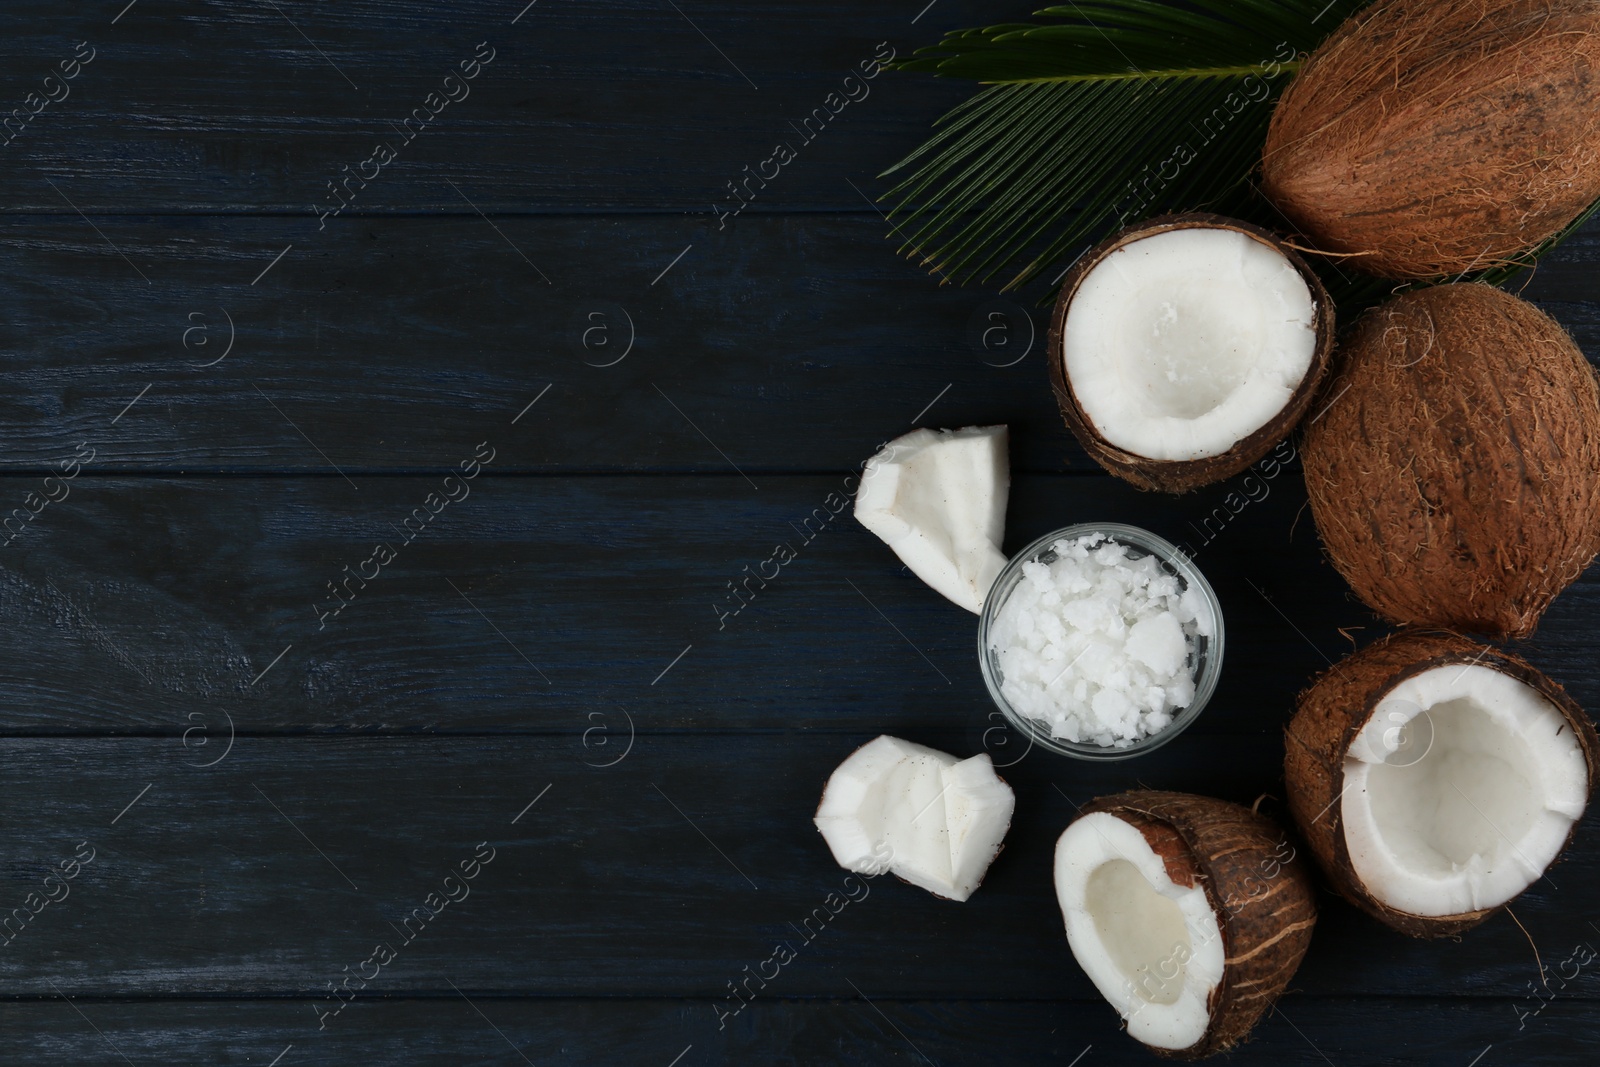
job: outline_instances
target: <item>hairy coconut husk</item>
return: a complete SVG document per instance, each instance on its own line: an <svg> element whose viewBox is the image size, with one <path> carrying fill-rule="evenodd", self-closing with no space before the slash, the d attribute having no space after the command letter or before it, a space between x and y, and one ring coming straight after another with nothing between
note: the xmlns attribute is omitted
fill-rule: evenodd
<svg viewBox="0 0 1600 1067"><path fill-rule="evenodd" d="M1357 12L1316 50L1284 93L1272 116L1263 156L1262 192L1323 251L1353 256L1347 262L1367 272L1391 278L1443 277L1496 266L1554 236L1600 196L1600 4L1590 0L1390 0Z"/></svg>
<svg viewBox="0 0 1600 1067"><path fill-rule="evenodd" d="M1517 656L1446 631L1412 630L1374 642L1318 676L1299 698L1297 711L1285 730L1285 771L1289 808L1301 835L1333 888L1349 902L1391 927L1416 938L1452 937L1480 924L1506 905L1447 916L1419 916L1391 908L1374 898L1356 875L1345 841L1342 802L1346 753L1385 695L1406 679L1441 666L1474 664L1502 672L1528 685L1557 707L1570 724L1584 754L1592 790L1596 777L1600 739L1587 715L1560 685Z"/></svg>
<svg viewBox="0 0 1600 1067"><path fill-rule="evenodd" d="M1312 512L1328 556L1363 601L1390 621L1520 637L1529 635L1554 597L1579 576L1600 549L1600 390L1586 358L1556 322L1526 302L1488 286L1462 283L1406 293L1363 316L1341 348L1341 367L1327 387L1328 402L1307 430L1302 455Z"/></svg>
<svg viewBox="0 0 1600 1067"><path fill-rule="evenodd" d="M1098 798L1083 807L1081 814L1105 812L1135 826L1165 863L1168 877L1181 886L1203 885L1224 940L1224 973L1208 1004L1211 1021L1204 1038L1185 1050L1151 1050L1172 1058L1197 1059L1228 1050L1243 1041L1293 977L1309 945L1316 919L1314 892L1307 865L1294 853L1284 854L1285 833L1274 821L1245 807L1209 797L1174 792L1139 790Z"/></svg>
<svg viewBox="0 0 1600 1067"><path fill-rule="evenodd" d="M1289 435L1308 409L1327 370L1335 335L1335 308L1322 283L1297 252L1268 231L1241 221L1202 212L1162 216L1120 231L1085 254L1067 276L1054 309L1048 334L1048 360L1052 386L1064 421L1088 454L1110 473L1144 490L1184 493L1243 472ZM1187 461L1158 460L1125 451L1104 440L1077 402L1065 369L1064 326L1073 297L1087 274L1107 256L1133 241L1184 228L1215 228L1243 233L1279 251L1305 279L1315 305L1316 348L1304 378L1286 406L1273 419L1220 455Z"/></svg>

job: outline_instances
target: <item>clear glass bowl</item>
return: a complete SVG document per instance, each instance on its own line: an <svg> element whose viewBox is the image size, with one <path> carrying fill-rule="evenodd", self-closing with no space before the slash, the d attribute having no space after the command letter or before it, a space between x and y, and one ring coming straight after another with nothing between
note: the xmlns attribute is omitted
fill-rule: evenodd
<svg viewBox="0 0 1600 1067"><path fill-rule="evenodd" d="M1182 551L1166 540L1141 528L1115 523L1086 523L1063 528L1036 540L1012 558L1000 574L986 598L978 630L978 648L982 675L992 698L1010 724L1037 746L1071 757L1088 760L1117 761L1144 754L1170 742L1199 716L1215 690L1223 661L1224 631L1221 604L1205 576ZM1056 557L1051 546L1056 542L1098 533L1143 555L1155 556L1167 572L1178 578L1183 589L1198 589L1212 617L1212 637L1198 637L1189 661L1196 689L1189 705L1177 711L1172 721L1162 730L1119 748L1052 737L1048 726L1015 710L1002 693L1003 674L998 653L990 648L989 634L994 620L1022 578L1022 564L1033 561L1053 562Z"/></svg>

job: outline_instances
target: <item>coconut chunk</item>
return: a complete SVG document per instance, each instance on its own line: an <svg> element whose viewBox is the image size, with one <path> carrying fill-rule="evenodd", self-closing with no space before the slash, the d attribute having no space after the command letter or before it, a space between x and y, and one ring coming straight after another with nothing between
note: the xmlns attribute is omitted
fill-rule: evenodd
<svg viewBox="0 0 1600 1067"><path fill-rule="evenodd" d="M874 876L888 870L906 881L939 896L963 902L975 891L1002 845L1014 809L1014 793L995 773L987 753L963 761L945 753L885 735L863 746L845 760L829 779L814 821L841 867Z"/></svg>
<svg viewBox="0 0 1600 1067"><path fill-rule="evenodd" d="M946 804L945 768L956 763L955 757L932 750L923 750L903 758L889 775L882 818L884 839L892 855L890 870L904 880L937 895L955 897L952 872L949 819Z"/></svg>
<svg viewBox="0 0 1600 1067"><path fill-rule="evenodd" d="M884 734L858 749L837 768L829 780L814 820L841 867L866 873L883 873L883 858L880 846L884 839L884 811L888 778L903 759L919 751L932 751Z"/></svg>
<svg viewBox="0 0 1600 1067"><path fill-rule="evenodd" d="M1416 674L1390 689L1352 745L1345 763L1344 840L1356 875L1380 904L1418 916L1444 916L1492 909L1512 899L1540 877L1562 849L1585 808L1589 790L1587 765L1578 740L1560 709L1530 686L1487 666L1451 664Z"/></svg>
<svg viewBox="0 0 1600 1067"><path fill-rule="evenodd" d="M983 599L1007 561L1001 551L1009 486L1008 431L1004 425L935 431L921 428L894 440L867 462L856 497L854 514L860 523L884 541L919 578L956 604L975 613L981 612Z"/></svg>
<svg viewBox="0 0 1600 1067"><path fill-rule="evenodd" d="M942 770L946 791L944 799L950 851L952 899L965 900L977 889L990 865L1000 852L1013 815L1015 800L1014 792L995 772L989 755L984 753L959 762Z"/></svg>

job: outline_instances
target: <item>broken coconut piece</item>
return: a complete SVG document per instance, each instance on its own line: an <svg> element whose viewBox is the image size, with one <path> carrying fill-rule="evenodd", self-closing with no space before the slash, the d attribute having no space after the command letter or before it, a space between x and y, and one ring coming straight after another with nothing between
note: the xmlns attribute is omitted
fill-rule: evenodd
<svg viewBox="0 0 1600 1067"><path fill-rule="evenodd" d="M1418 937L1453 936L1484 921L1544 874L1569 841L1590 796L1597 742L1593 725L1560 686L1517 657L1450 633L1405 632L1369 646L1322 675L1304 695L1286 733L1286 775L1291 811L1333 886L1351 902L1397 930Z"/></svg>
<svg viewBox="0 0 1600 1067"><path fill-rule="evenodd" d="M1012 816L1015 794L995 773L987 753L965 760L884 734L853 752L830 776L814 820L841 867L873 876L887 871L938 896L964 902L977 887L1001 847Z"/></svg>
<svg viewBox="0 0 1600 1067"><path fill-rule="evenodd" d="M1334 307L1320 282L1298 254L1269 232L1236 220L1202 214L1165 216L1122 231L1086 254L1066 279L1052 318L1048 354L1054 390L1065 421L1088 453L1111 473L1143 489L1183 492L1241 473L1291 432L1308 408L1329 360L1334 334Z"/></svg>
<svg viewBox="0 0 1600 1067"><path fill-rule="evenodd" d="M1216 799L1171 792L1137 791L1094 800L1057 840L1054 880L1072 952L1098 990L1125 1020L1129 1035L1162 1054L1196 1059L1226 1050L1240 1042L1290 981L1309 944L1316 916L1310 877L1275 823L1251 810Z"/></svg>
<svg viewBox="0 0 1600 1067"><path fill-rule="evenodd" d="M1008 430L1004 425L947 430L918 429L894 440L867 462L856 497L854 514L860 523L884 541L919 578L956 604L975 613L981 612L984 597L1007 561L1001 551L1009 489Z"/></svg>

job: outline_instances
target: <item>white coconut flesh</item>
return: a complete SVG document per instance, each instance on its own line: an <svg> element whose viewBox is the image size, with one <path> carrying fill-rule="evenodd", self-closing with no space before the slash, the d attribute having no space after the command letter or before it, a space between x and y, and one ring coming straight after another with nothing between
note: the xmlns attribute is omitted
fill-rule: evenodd
<svg viewBox="0 0 1600 1067"><path fill-rule="evenodd" d="M995 773L987 753L964 759L885 735L856 750L830 777L814 820L840 866L870 876L888 871L939 896L963 902L975 891L1002 845L1014 808L1014 793Z"/></svg>
<svg viewBox="0 0 1600 1067"><path fill-rule="evenodd" d="M1175 1050L1190 1048L1204 1037L1210 1024L1209 999L1224 974L1225 948L1216 916L1201 884L1186 888L1170 880L1164 863L1137 828L1109 813L1097 812L1080 817L1060 836L1055 855L1055 883L1072 953L1101 994L1125 1020L1130 1036L1152 1047Z"/></svg>
<svg viewBox="0 0 1600 1067"><path fill-rule="evenodd" d="M944 431L918 429L893 441L867 462L856 497L855 517L886 543L919 578L953 602L975 613L981 612L983 600L1007 560L1001 551L1009 489L1008 433L1005 425Z"/></svg>
<svg viewBox="0 0 1600 1067"><path fill-rule="evenodd" d="M1542 875L1564 846L1572 827L1584 812L1589 790L1587 765L1577 738L1561 711L1534 688L1484 665L1446 665L1410 677L1386 692L1346 755L1341 805L1344 837L1356 877L1373 897L1394 910L1421 916L1455 915L1495 907L1510 900Z"/></svg>
<svg viewBox="0 0 1600 1067"><path fill-rule="evenodd" d="M1130 453L1155 460L1185 461L1221 455L1266 424L1288 404L1310 368L1316 350L1315 301L1303 276L1280 251L1246 234L1225 228L1175 229L1130 242L1103 258L1083 279L1072 298L1063 327L1065 370L1080 408L1105 442Z"/></svg>

